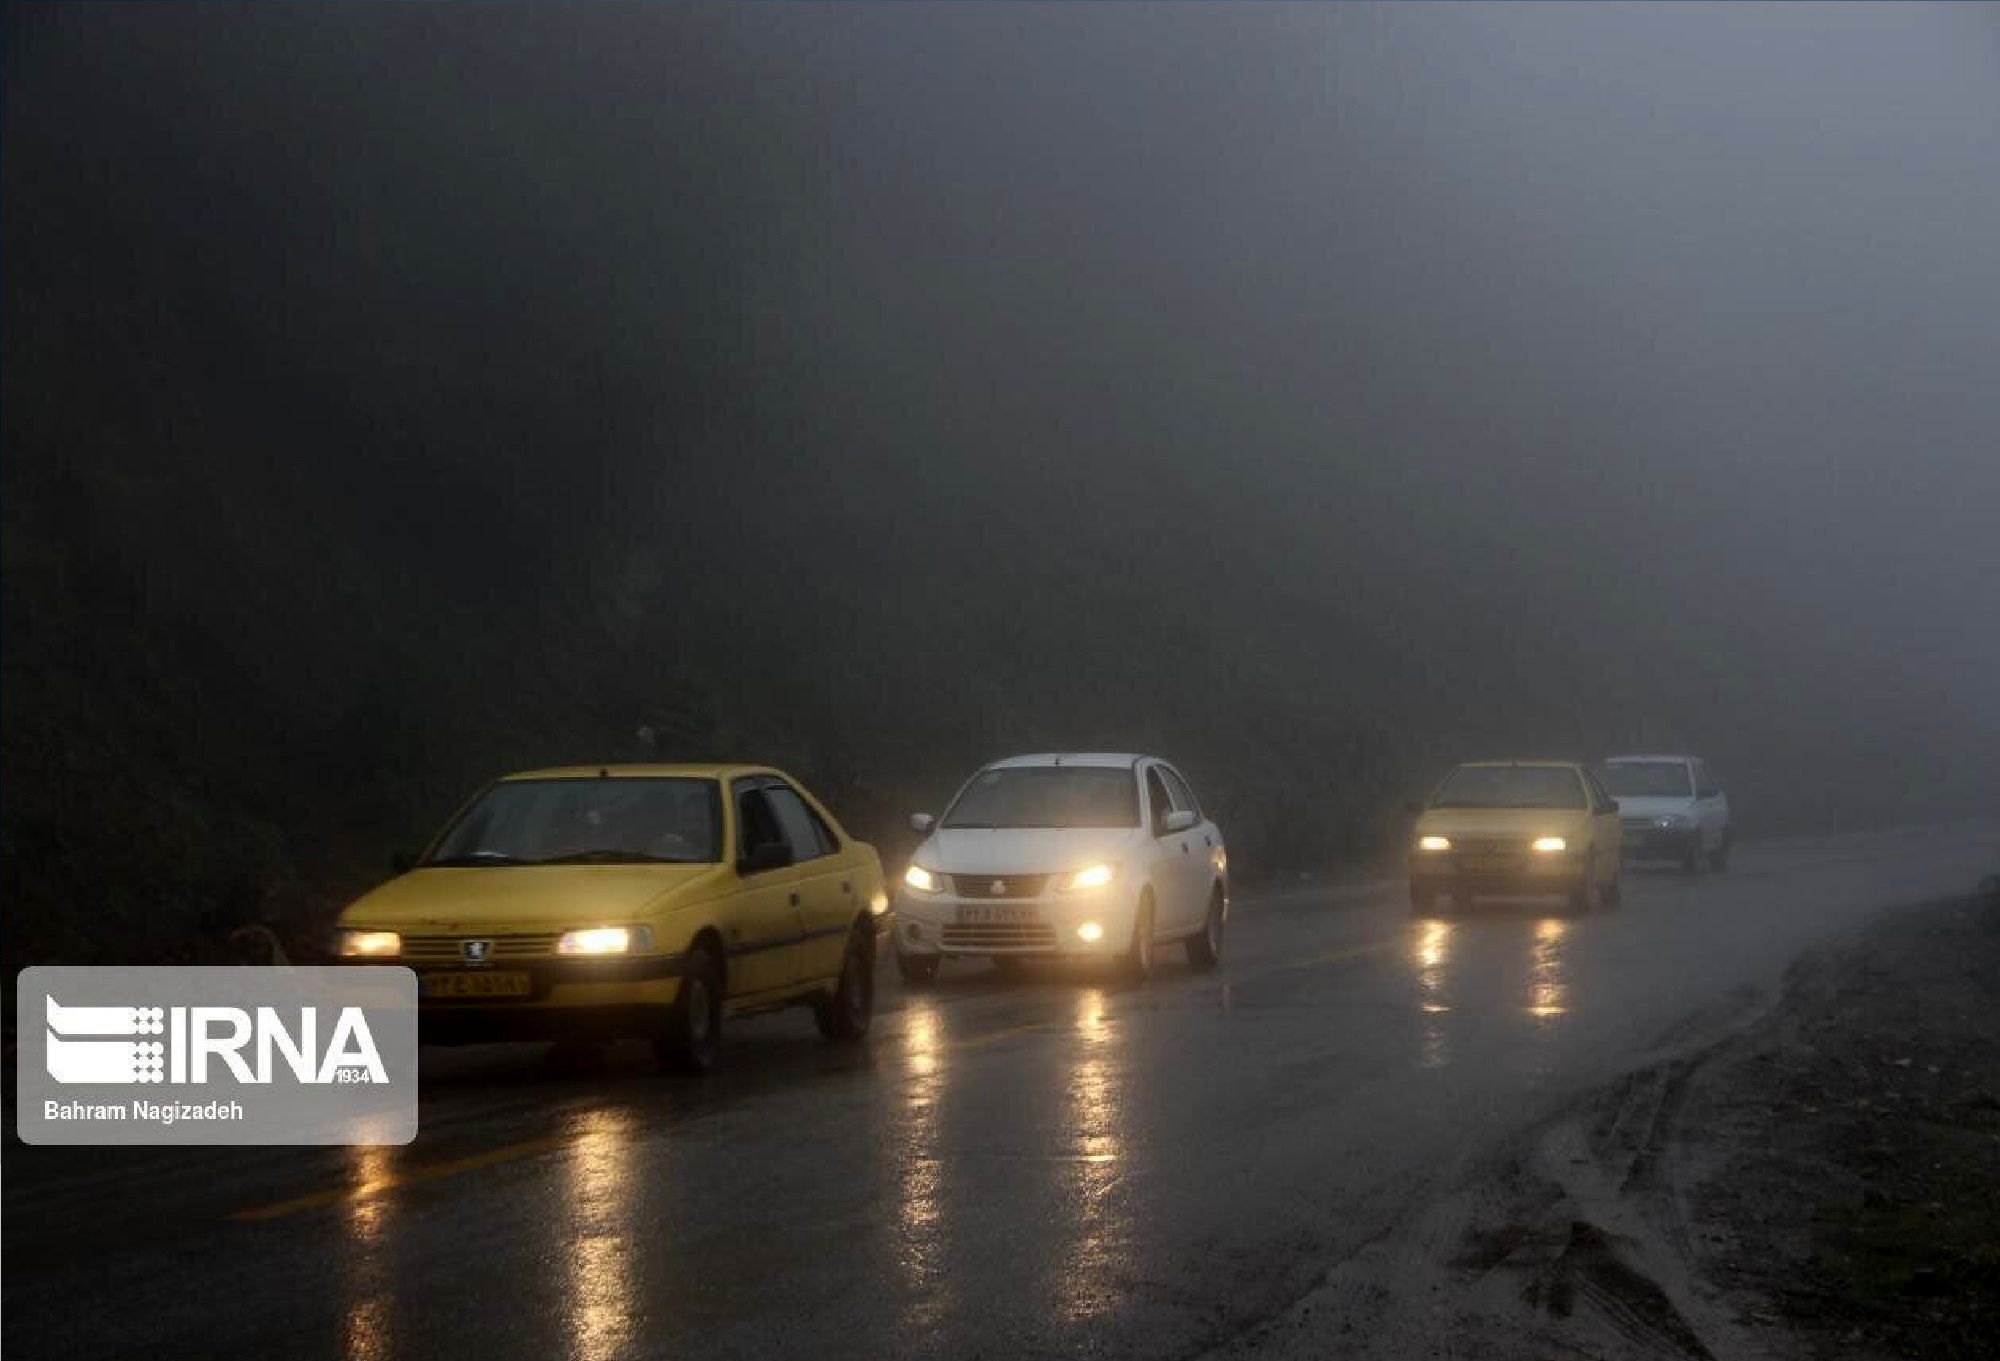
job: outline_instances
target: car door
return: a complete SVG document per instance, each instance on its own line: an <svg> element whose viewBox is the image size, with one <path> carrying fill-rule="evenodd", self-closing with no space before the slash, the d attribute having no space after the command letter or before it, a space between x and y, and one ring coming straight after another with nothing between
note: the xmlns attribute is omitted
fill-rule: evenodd
<svg viewBox="0 0 2000 1361"><path fill-rule="evenodd" d="M791 848L799 874L794 884L799 900L801 938L795 952L794 982L836 978L842 969L847 933L855 912L856 890L852 868L842 859L837 836L794 786L776 779L764 791Z"/></svg>
<svg viewBox="0 0 2000 1361"><path fill-rule="evenodd" d="M1693 765L1694 785L1703 846L1706 851L1721 847L1725 838L1728 816L1727 802L1714 775L1703 760L1694 760Z"/></svg>
<svg viewBox="0 0 2000 1361"><path fill-rule="evenodd" d="M1607 885L1614 881L1622 865L1623 836L1618 804L1591 771L1581 769L1580 774L1584 783L1592 814L1592 843L1598 854L1601 880Z"/></svg>
<svg viewBox="0 0 2000 1361"><path fill-rule="evenodd" d="M1188 864L1191 859L1190 831L1168 832L1166 823L1175 806L1159 764L1151 763L1145 768L1144 779L1153 852L1153 877L1157 908L1155 926L1157 935L1175 935L1190 929L1190 880Z"/></svg>
<svg viewBox="0 0 2000 1361"><path fill-rule="evenodd" d="M740 885L721 924L728 956L728 993L733 997L779 990L797 981L802 923L800 879L809 868L791 862L790 845L766 788L769 777L755 776L732 780L733 861L738 867ZM744 862L754 847L775 842L787 848L786 864L746 873Z"/></svg>
<svg viewBox="0 0 2000 1361"><path fill-rule="evenodd" d="M1206 816L1186 779L1171 765L1161 762L1160 771L1176 808L1190 812L1197 821L1181 840L1180 856L1185 867L1188 917L1186 924L1191 931L1200 928L1206 918L1216 850L1220 842L1219 830Z"/></svg>

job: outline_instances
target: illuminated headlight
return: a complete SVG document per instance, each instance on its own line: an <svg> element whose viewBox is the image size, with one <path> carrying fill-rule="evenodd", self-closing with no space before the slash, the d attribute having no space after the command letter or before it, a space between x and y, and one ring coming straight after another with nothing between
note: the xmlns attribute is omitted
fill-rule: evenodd
<svg viewBox="0 0 2000 1361"><path fill-rule="evenodd" d="M558 942L557 953L567 955L605 955L624 954L651 949L651 929L644 927L605 926L565 932Z"/></svg>
<svg viewBox="0 0 2000 1361"><path fill-rule="evenodd" d="M378 958L399 956L401 952L402 942L399 933L388 931L343 930L340 934L338 952L341 957L371 957Z"/></svg>
<svg viewBox="0 0 2000 1361"><path fill-rule="evenodd" d="M943 893L945 886L945 876L912 863L905 871L903 880L906 885L922 893L931 894Z"/></svg>
<svg viewBox="0 0 2000 1361"><path fill-rule="evenodd" d="M886 913L889 909L890 904L887 894L878 890L869 898L869 909L871 914L879 916Z"/></svg>
<svg viewBox="0 0 2000 1361"><path fill-rule="evenodd" d="M1087 921L1077 926L1077 935L1080 940L1089 943L1093 943L1102 939L1103 931L1102 925L1094 921Z"/></svg>
<svg viewBox="0 0 2000 1361"><path fill-rule="evenodd" d="M1532 844L1532 848L1535 852L1544 853L1561 853L1567 849L1567 843L1565 838L1557 836L1537 838Z"/></svg>
<svg viewBox="0 0 2000 1361"><path fill-rule="evenodd" d="M1110 864L1100 863L1081 868L1062 877L1057 883L1058 892L1070 893L1089 891L1102 888L1112 883L1116 875L1116 867Z"/></svg>
<svg viewBox="0 0 2000 1361"><path fill-rule="evenodd" d="M1432 835L1420 837L1417 844L1419 850L1427 852L1443 852L1451 849L1451 841L1444 836Z"/></svg>

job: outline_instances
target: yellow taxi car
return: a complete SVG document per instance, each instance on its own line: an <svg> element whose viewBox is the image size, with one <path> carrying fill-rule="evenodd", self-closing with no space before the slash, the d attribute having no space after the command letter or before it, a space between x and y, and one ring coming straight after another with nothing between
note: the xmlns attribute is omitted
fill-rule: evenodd
<svg viewBox="0 0 2000 1361"><path fill-rule="evenodd" d="M504 777L475 795L406 871L350 905L339 917L338 953L348 962L408 965L420 980L420 1031L427 1042L460 1043L510 1039L636 1036L652 1038L664 1067L700 1072L714 1065L724 1017L809 1004L827 1038L850 1041L864 1037L872 1016L878 926L889 905L875 849L848 836L827 809L784 772L755 765L621 765L538 770Z"/></svg>
<svg viewBox="0 0 2000 1361"><path fill-rule="evenodd" d="M1409 851L1410 896L1413 909L1428 912L1441 894L1464 906L1478 895L1562 895L1575 910L1585 911L1622 898L1621 830L1617 804L1586 767L1568 761L1475 762L1454 768L1423 804L1411 806L1418 814Z"/></svg>

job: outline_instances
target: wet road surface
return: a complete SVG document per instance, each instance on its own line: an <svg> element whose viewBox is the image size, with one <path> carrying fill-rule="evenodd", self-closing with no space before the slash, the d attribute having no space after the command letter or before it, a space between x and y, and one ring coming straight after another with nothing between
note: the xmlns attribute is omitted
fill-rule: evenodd
<svg viewBox="0 0 2000 1361"><path fill-rule="evenodd" d="M1240 898L1220 970L1194 975L1174 950L1153 982L1134 988L1086 971L1046 970L1005 982L979 965L950 966L932 990L902 991L886 967L873 1043L854 1050L825 1045L803 1011L736 1024L720 1072L699 1084L653 1075L642 1046L566 1062L537 1046L425 1051L422 1133L407 1149L8 1149L3 1178L6 1357L423 1358L1195 1356L1232 1347L1309 1296L1339 1262L1413 1216L1496 1144L1620 1076L1743 1025L1771 1001L1794 960L1882 910L1964 892L2000 862L2000 828L1970 825L1742 847L1725 875L1634 869L1623 908L1572 918L1551 905L1500 904L1415 918L1397 881L1269 892Z"/></svg>

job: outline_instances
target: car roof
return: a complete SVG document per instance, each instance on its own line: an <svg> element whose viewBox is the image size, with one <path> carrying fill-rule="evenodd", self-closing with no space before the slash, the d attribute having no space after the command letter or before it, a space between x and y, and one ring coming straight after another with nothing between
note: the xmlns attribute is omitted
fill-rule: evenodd
<svg viewBox="0 0 2000 1361"><path fill-rule="evenodd" d="M500 778L504 781L600 778L655 778L672 777L709 779L756 774L781 774L771 767L736 763L621 763L545 768L511 773Z"/></svg>
<svg viewBox="0 0 2000 1361"><path fill-rule="evenodd" d="M1629 754L1604 757L1603 764L1653 762L1660 763L1687 763L1699 758L1684 754Z"/></svg>
<svg viewBox="0 0 2000 1361"><path fill-rule="evenodd" d="M1144 760L1153 759L1140 754L1095 752L1063 752L1018 755L992 762L985 769L1028 767L1067 766L1132 768Z"/></svg>

